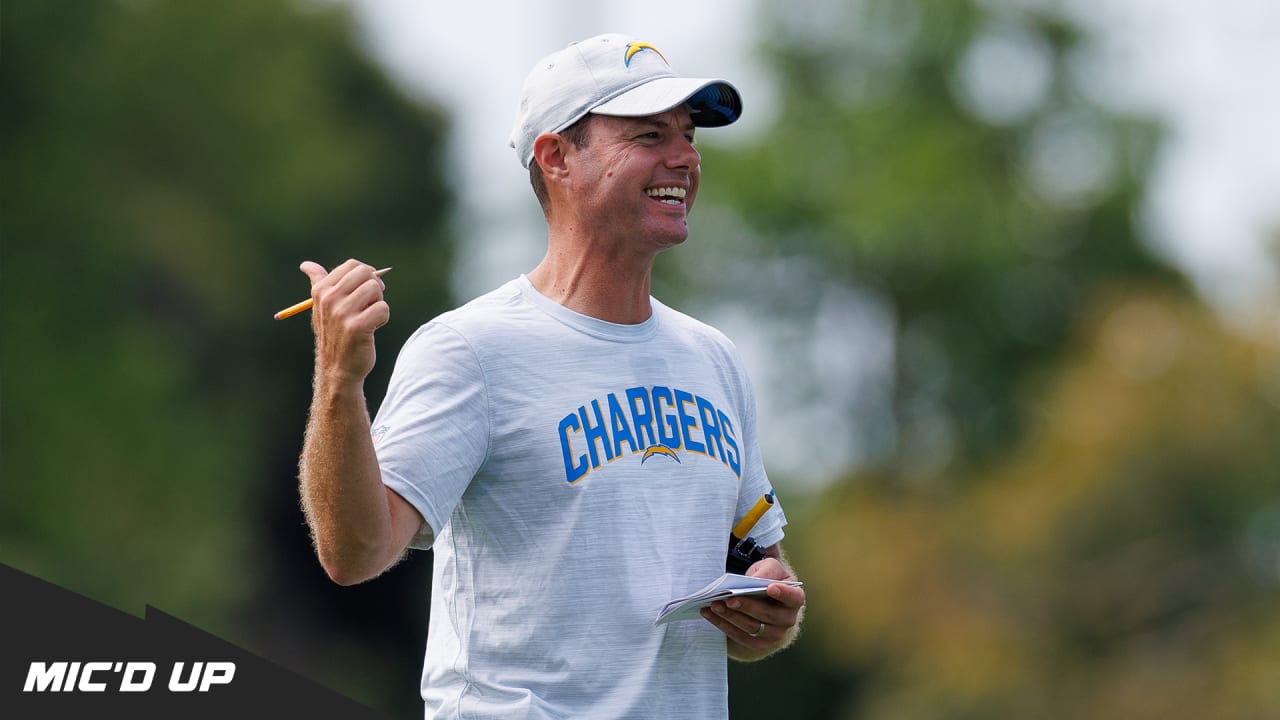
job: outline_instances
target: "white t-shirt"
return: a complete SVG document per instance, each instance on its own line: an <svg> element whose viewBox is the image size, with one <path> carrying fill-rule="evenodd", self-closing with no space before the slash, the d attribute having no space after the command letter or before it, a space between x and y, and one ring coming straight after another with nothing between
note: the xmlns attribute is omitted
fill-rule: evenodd
<svg viewBox="0 0 1280 720"><path fill-rule="evenodd" d="M639 325L617 325L575 313L539 294L523 276L421 327L402 349L373 430L383 481L419 509L435 536L431 609L422 685L427 718L587 718L728 717L725 636L703 619L654 626L663 603L701 588L723 572L730 529L770 487L759 456L753 390L734 348L719 331L654 301L652 318ZM776 505L760 521L751 535L765 547L781 541L785 516Z"/></svg>

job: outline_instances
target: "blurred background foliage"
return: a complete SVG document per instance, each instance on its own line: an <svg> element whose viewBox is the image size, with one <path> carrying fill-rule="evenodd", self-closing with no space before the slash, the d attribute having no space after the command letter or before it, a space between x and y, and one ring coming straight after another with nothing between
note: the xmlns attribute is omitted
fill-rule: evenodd
<svg viewBox="0 0 1280 720"><path fill-rule="evenodd" d="M309 4L231 0L224 2L6 2L2 67L3 206L1 403L0 560L136 615L149 603L378 706L413 707L417 702L415 661L364 662L394 647L405 659L420 652L429 566L400 573L378 592L339 593L313 559L297 503L296 462L310 389L311 337L306 316L277 324L270 314L308 295L308 283L296 266L305 258L333 266L353 254L404 274L387 296L406 319L428 317L449 305L451 193L443 171L445 120L439 110L408 103L355 45L345 15ZM369 386L372 403L385 387L392 353L415 327L411 320L385 329L382 363Z"/></svg>
<svg viewBox="0 0 1280 720"><path fill-rule="evenodd" d="M798 716L866 718L1254 718L1280 715L1280 614L1275 613L1280 567L1280 392L1280 359L1274 339L1242 337L1224 327L1193 294L1177 271L1158 262L1136 235L1133 220L1161 130L1152 119L1120 117L1095 104L1072 64L1085 39L1060 16L1019 3L800 2L764 9L765 44L779 93L777 126L757 145L703 153L708 182L700 200L729 208L700 229L711 239L700 252L726 266L707 309L736 305L761 318L781 307L796 339L819 338L833 329L823 305L845 288L845 318L880 317L860 339L893 348L882 375L854 343L847 365L832 369L826 342L807 340L783 348L788 387L802 402L847 402L839 414L856 419L850 436L809 435L814 446L848 440L864 450L862 464L799 503L786 544L811 597L807 637L774 665L735 667L734 706L787 715L802 698L828 698ZM814 680L776 697L755 690L785 672ZM881 393L841 390L867 366ZM699 262L671 262L672 272L697 272ZM805 479L774 477L781 490Z"/></svg>
<svg viewBox="0 0 1280 720"><path fill-rule="evenodd" d="M755 382L783 384L795 403L827 408L825 426L761 430L792 434L799 457L835 446L845 462L813 465L815 477L773 476L790 516L787 552L811 592L806 634L793 649L762 663L731 666L732 717L895 718L1250 718L1280 716L1280 477L1280 348L1225 326L1139 239L1132 222L1162 130L1152 118L1121 117L1093 102L1072 62L1085 39L1063 16L1023 2L794 2L760 5L761 47L778 91L776 124L747 146L716 147L712 133L700 139L706 171L691 243L659 260L659 294L726 329L755 326L770 367ZM367 386L371 407L379 402L395 350L420 322L456 302L448 283L454 253L444 111L405 99L353 43L349 17L330 4L233 0L202 4L136 0L107 3L7 2L0 57L3 224L0 228L0 561L135 614L151 604L398 717L418 717L417 678L425 633L430 554L420 554L377 581L348 590L330 585L313 558L296 500L296 461L309 393L311 338L305 319L275 324L269 313L306 295L300 259L334 265L350 255L398 268L388 285L394 320L379 334L382 361Z"/></svg>

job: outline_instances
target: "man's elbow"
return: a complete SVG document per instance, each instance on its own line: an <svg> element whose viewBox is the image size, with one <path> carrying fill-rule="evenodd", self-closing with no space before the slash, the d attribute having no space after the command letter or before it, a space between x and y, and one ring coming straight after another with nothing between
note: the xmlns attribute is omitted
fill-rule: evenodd
<svg viewBox="0 0 1280 720"><path fill-rule="evenodd" d="M362 583L374 577L376 573L372 574L355 569L332 563L321 563L325 571L331 581L340 586L348 587Z"/></svg>
<svg viewBox="0 0 1280 720"><path fill-rule="evenodd" d="M370 552L356 553L343 553L317 548L317 554L321 565L331 581L341 586L353 586L367 581L381 574L389 563L378 562L376 554Z"/></svg>

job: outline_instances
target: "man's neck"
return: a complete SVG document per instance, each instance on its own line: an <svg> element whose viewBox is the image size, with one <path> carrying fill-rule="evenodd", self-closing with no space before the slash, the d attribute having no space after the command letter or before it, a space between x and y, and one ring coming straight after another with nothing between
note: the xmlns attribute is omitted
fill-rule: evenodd
<svg viewBox="0 0 1280 720"><path fill-rule="evenodd" d="M615 253L589 242L573 242L550 238L548 252L537 266L528 273L529 280L540 293L569 309L584 315L619 324L638 324L648 319L653 314L650 302L652 259Z"/></svg>

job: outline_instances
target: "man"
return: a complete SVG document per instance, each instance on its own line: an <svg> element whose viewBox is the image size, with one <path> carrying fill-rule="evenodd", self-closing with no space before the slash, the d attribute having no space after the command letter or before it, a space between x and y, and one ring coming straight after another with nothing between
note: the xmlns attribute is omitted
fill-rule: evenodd
<svg viewBox="0 0 1280 720"><path fill-rule="evenodd" d="M374 362L374 331L390 317L381 281L366 264L351 260L327 273L317 263L302 263L313 285L316 356L314 396L301 463L301 493L320 560L334 582L360 583L392 566L409 546L435 548L431 608L422 690L428 717L543 718L726 717L726 655L749 661L786 647L797 631L805 593L798 587L771 583L767 595L716 603L697 620L654 625L662 604L704 586L723 572L729 530L770 487L759 456L753 391L735 350L723 334L650 298L650 273L657 253L683 242L701 176L694 129L732 123L741 111L739 93L725 81L676 78L657 47L624 36L603 34L543 58L526 81L511 142L530 175L548 222L547 254L531 272L421 327L402 349L378 417L370 423L361 387ZM769 551L748 574L778 580L793 578L779 547L785 517L775 505L751 533Z"/></svg>

